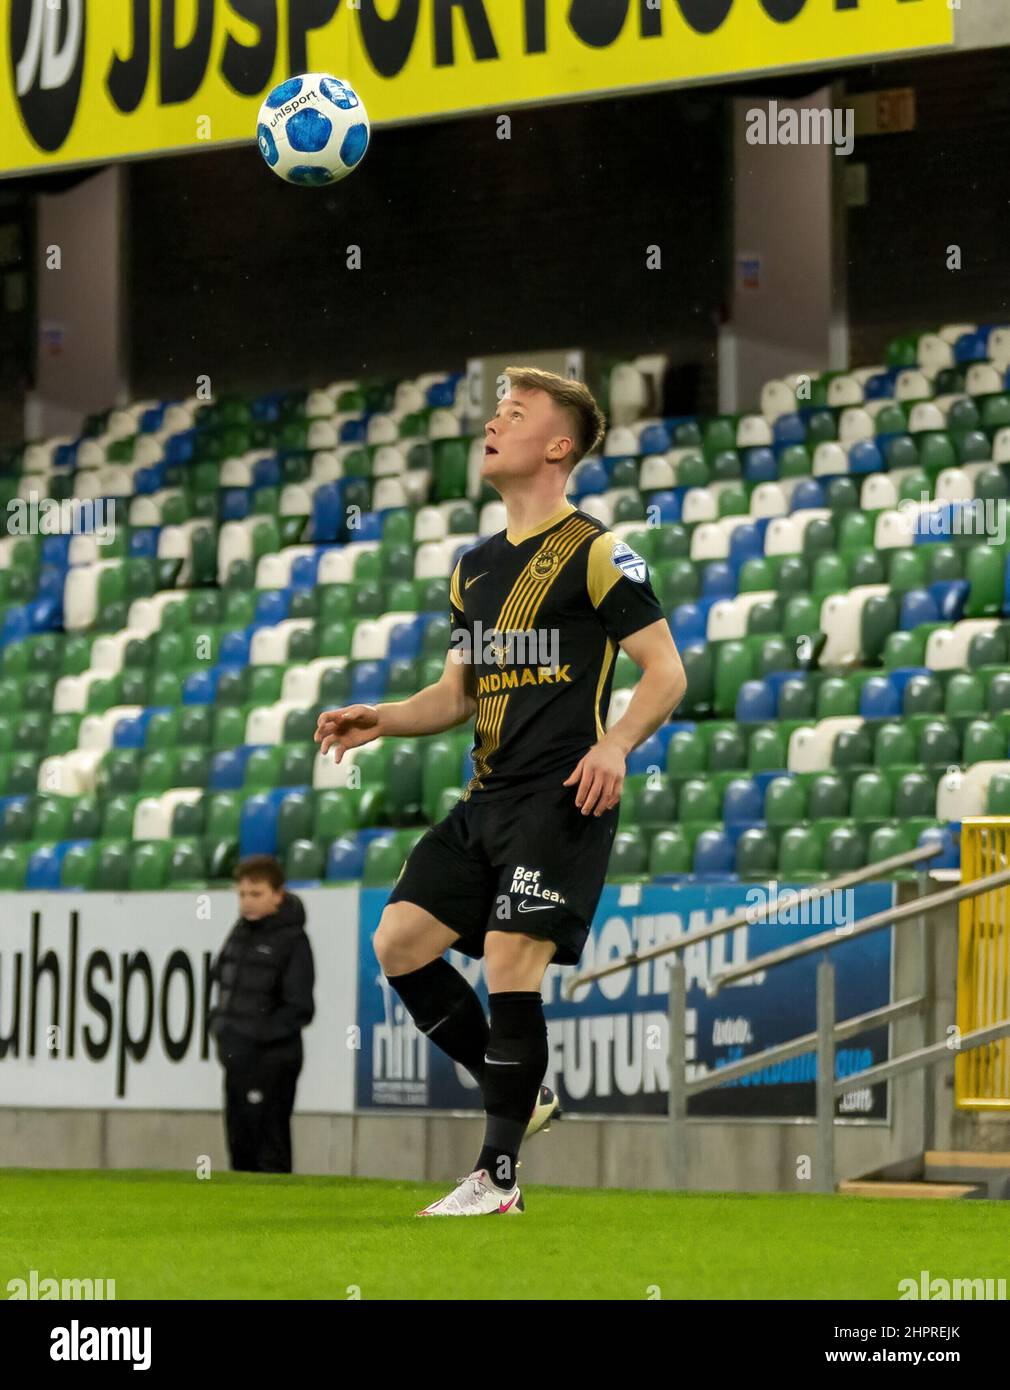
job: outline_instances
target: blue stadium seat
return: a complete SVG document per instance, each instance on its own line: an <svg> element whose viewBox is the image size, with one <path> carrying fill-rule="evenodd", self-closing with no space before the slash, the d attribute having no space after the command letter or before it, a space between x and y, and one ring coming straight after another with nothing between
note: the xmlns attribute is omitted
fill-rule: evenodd
<svg viewBox="0 0 1010 1390"><path fill-rule="evenodd" d="M899 624L902 631L910 631L923 623L936 623L940 621L939 609L930 592L924 588L910 589L901 597Z"/></svg>
<svg viewBox="0 0 1010 1390"><path fill-rule="evenodd" d="M254 624L258 626L273 626L287 619L290 607L291 595L290 590L270 590L262 592L258 598L253 620Z"/></svg>
<svg viewBox="0 0 1010 1390"><path fill-rule="evenodd" d="M710 828L702 831L695 842L693 861L693 873L700 877L716 877L720 879L732 881L736 880L735 865L736 856L734 842L725 831Z"/></svg>
<svg viewBox="0 0 1010 1390"><path fill-rule="evenodd" d="M739 689L735 710L735 718L742 723L752 723L772 721L776 716L777 699L771 684L766 680L745 680Z"/></svg>
<svg viewBox="0 0 1010 1390"><path fill-rule="evenodd" d="M887 676L872 676L863 685L860 693L859 714L868 719L881 719L901 715L901 699L895 686Z"/></svg>
<svg viewBox="0 0 1010 1390"><path fill-rule="evenodd" d="M666 424L652 424L642 430L639 441L640 453L645 454L652 454L665 453L671 446L672 441L670 432Z"/></svg>
<svg viewBox="0 0 1010 1390"><path fill-rule="evenodd" d="M390 633L387 651L387 661L400 660L411 660L417 657L420 652L424 631L431 618L442 616L437 614L425 614L397 624Z"/></svg>
<svg viewBox="0 0 1010 1390"><path fill-rule="evenodd" d="M743 480L754 484L778 480L778 464L774 451L766 446L757 446L744 451L743 460Z"/></svg>
<svg viewBox="0 0 1010 1390"><path fill-rule="evenodd" d="M729 782L724 792L723 809L723 819L727 826L732 825L744 826L758 824L763 821L763 793L755 780L750 778L736 778Z"/></svg>
<svg viewBox="0 0 1010 1390"><path fill-rule="evenodd" d="M182 704L213 704L216 698L216 694L219 671L216 666L209 670L193 673L184 680L182 690Z"/></svg>

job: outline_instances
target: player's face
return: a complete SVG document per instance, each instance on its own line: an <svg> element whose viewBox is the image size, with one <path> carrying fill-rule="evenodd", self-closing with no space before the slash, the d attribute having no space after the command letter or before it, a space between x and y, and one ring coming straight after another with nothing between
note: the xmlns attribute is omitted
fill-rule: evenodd
<svg viewBox="0 0 1010 1390"><path fill-rule="evenodd" d="M278 910L284 895L282 890L274 890L266 880L248 878L240 880L238 888L240 915L248 921L257 921L272 914Z"/></svg>
<svg viewBox="0 0 1010 1390"><path fill-rule="evenodd" d="M544 464L552 445L558 440L567 438L564 419L547 393L537 390L529 391L515 390L500 401L495 416L485 424L485 450L481 474L494 484L508 480L526 478L536 473ZM569 446L562 446L559 457L563 457Z"/></svg>

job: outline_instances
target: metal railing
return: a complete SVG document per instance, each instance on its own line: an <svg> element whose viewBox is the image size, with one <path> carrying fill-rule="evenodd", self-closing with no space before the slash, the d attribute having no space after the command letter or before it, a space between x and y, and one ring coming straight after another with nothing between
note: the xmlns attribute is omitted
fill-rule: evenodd
<svg viewBox="0 0 1010 1390"><path fill-rule="evenodd" d="M669 1080L667 1155L670 1187L682 1186L686 1169L687 1102L690 1098L783 1061L816 1050L815 1115L818 1157L814 1187L819 1192L835 1191L834 1101L837 1096L930 1066L1010 1035L1010 1018L961 1035L952 1048L949 1038L836 1080L835 1056L838 1043L869 1029L923 1013L934 1000L932 953L923 948L920 993L840 1022L836 1018L835 967L828 954L833 947L879 930L917 920L924 931L930 915L940 908L965 901L998 888L1010 887L1010 869L927 895L926 864L941 851L940 845L927 845L895 855L797 894L793 889L745 909L726 919L568 980L563 994L570 999L581 986L664 955L676 956L670 967L669 1018ZM689 1081L686 1075L687 1001L686 972L681 953L689 947L747 925L761 924L787 902L791 911L827 895L911 867L918 868L918 896L906 903L873 914L853 926L828 931L717 972L708 983L710 995L726 984L819 951L824 953L817 970L817 1031L769 1048ZM923 1125L928 1136L932 1129L932 1107L929 1099Z"/></svg>

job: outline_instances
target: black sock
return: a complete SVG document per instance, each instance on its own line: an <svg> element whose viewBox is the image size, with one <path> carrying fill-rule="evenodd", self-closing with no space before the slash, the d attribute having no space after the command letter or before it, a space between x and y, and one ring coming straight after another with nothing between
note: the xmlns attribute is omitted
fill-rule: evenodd
<svg viewBox="0 0 1010 1390"><path fill-rule="evenodd" d="M452 1059L465 1067L482 1087L485 1069L484 1059L489 1037L488 1023L477 995L458 971L445 958L439 957L421 968L399 976L387 976L388 982L397 993L419 1030L424 1033Z"/></svg>
<svg viewBox="0 0 1010 1390"><path fill-rule="evenodd" d="M486 1123L484 1142L474 1170L487 1169L493 1183L508 1190L514 1183L518 1153L535 1105L548 1060L547 1032L540 992L507 992L489 995L490 1025L484 1084Z"/></svg>

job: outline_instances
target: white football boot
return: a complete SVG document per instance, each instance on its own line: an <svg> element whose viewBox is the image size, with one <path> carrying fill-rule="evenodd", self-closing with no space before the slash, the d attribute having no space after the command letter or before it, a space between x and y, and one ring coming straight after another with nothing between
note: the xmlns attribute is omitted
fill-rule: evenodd
<svg viewBox="0 0 1010 1390"><path fill-rule="evenodd" d="M458 1186L449 1194L417 1212L416 1216L473 1216L487 1214L521 1214L525 1210L522 1194L517 1184L507 1191L494 1185L487 1170L478 1170L460 1180Z"/></svg>
<svg viewBox="0 0 1010 1390"><path fill-rule="evenodd" d="M548 1086L541 1085L537 1102L532 1113L524 1138L528 1139L533 1135L539 1132L549 1132L551 1119L561 1119L560 1102L556 1094Z"/></svg>

